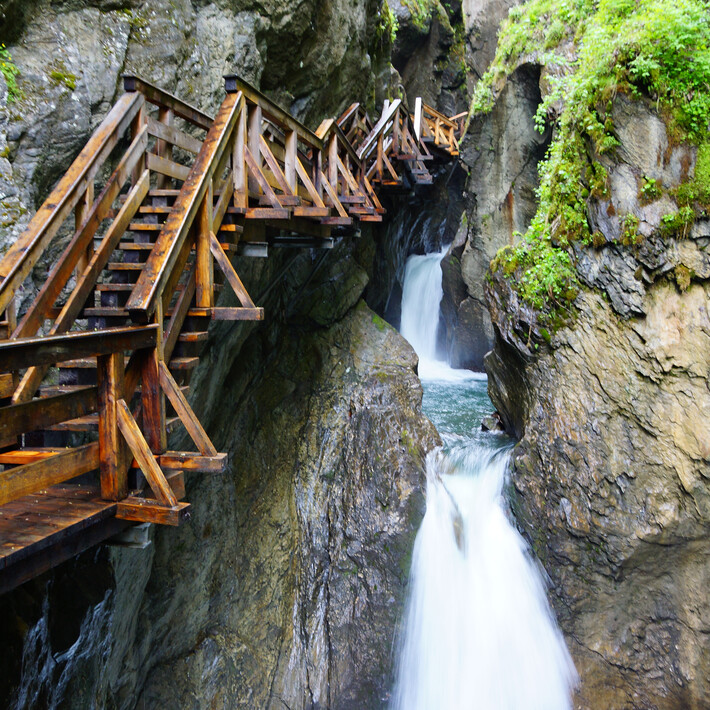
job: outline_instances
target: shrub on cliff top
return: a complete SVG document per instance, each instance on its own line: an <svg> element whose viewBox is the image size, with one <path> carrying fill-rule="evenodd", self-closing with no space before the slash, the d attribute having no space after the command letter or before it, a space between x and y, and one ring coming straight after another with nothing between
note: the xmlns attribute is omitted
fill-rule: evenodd
<svg viewBox="0 0 710 710"><path fill-rule="evenodd" d="M675 139L699 143L702 156L707 149L710 108L710 13L707 0L561 0L532 0L511 10L501 30L495 59L476 89L471 111L489 111L507 75L526 59L547 65L549 86L538 112L537 122L540 129L562 106L557 122L557 130L546 160L541 163L538 212L525 238L517 245L515 261L523 270L516 280L521 295L531 304L553 309L558 305L550 293L571 293L575 290L565 287L571 279L567 261L552 254L556 251L566 251L573 240L592 241L586 216L588 199L600 195L589 145L599 154L610 152L618 145L610 115L613 98L620 92L653 100L664 116ZM530 264L531 244L538 256L557 270L541 279ZM703 193L701 187L686 199Z"/></svg>

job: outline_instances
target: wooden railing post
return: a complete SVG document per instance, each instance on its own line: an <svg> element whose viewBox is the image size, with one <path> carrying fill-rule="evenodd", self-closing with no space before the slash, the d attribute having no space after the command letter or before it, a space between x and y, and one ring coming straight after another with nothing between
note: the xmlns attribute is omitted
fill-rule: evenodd
<svg viewBox="0 0 710 710"><path fill-rule="evenodd" d="M167 447L167 441L165 425L165 408L164 397L160 382L160 376L159 363L161 359L160 352L162 345L162 337L159 337L157 347L146 351L141 368L141 376L142 382L141 395L143 430L146 441L152 452L156 455L164 453Z"/></svg>
<svg viewBox="0 0 710 710"><path fill-rule="evenodd" d="M94 201L94 185L92 180L87 185L85 191L75 206L75 231L78 231L89 213ZM77 261L76 272L77 279L81 276L93 257L94 250L92 241L89 241L84 251L79 257Z"/></svg>
<svg viewBox="0 0 710 710"><path fill-rule="evenodd" d="M312 159L312 167L311 178L319 197L323 200L324 192L322 177L322 151L314 148Z"/></svg>
<svg viewBox="0 0 710 710"><path fill-rule="evenodd" d="M235 207L248 208L248 173L246 165L245 150L248 138L247 131L247 114L245 101L243 102L236 128L233 146L234 195Z"/></svg>
<svg viewBox="0 0 710 710"><path fill-rule="evenodd" d="M296 166L297 154L297 135L295 131L286 131L285 136L284 176L294 196L297 192Z"/></svg>
<svg viewBox="0 0 710 710"><path fill-rule="evenodd" d="M328 151L328 179L333 189L337 192L338 184L338 151L337 136L333 135L330 140Z"/></svg>
<svg viewBox="0 0 710 710"><path fill-rule="evenodd" d="M125 448L118 427L117 402L123 397L124 383L124 364L122 351L97 357L99 427L100 484L102 498L115 501L125 498L128 492Z"/></svg>
<svg viewBox="0 0 710 710"><path fill-rule="evenodd" d="M249 107L248 124L248 136L247 141L249 150L258 168L261 168L262 162L262 158L260 148L260 141L262 121L262 111L260 105L256 104ZM259 195L260 190L259 186L255 178L251 176L248 178L249 191Z"/></svg>
<svg viewBox="0 0 710 710"><path fill-rule="evenodd" d="M131 135L132 139L136 138L140 132L147 124L147 115L145 103L144 101L131 123ZM131 174L132 178L132 185L136 185L141 177L146 167L145 151L133 169Z"/></svg>
<svg viewBox="0 0 710 710"><path fill-rule="evenodd" d="M210 308L214 305L213 300L213 264L210 249L210 234L212 230L213 196L213 181L209 181L205 195L200 205L196 227L196 306L200 308Z"/></svg>
<svg viewBox="0 0 710 710"><path fill-rule="evenodd" d="M421 140L422 135L421 131L422 117L422 101L421 97L417 97L415 101L414 128L416 137L418 141Z"/></svg>
<svg viewBox="0 0 710 710"><path fill-rule="evenodd" d="M155 152L160 157L172 159L172 145L161 139L157 139L155 147ZM167 126L172 126L173 122L174 114L171 109L161 106L159 109L159 121ZM157 188L165 188L168 183L168 176L158 173L157 182Z"/></svg>

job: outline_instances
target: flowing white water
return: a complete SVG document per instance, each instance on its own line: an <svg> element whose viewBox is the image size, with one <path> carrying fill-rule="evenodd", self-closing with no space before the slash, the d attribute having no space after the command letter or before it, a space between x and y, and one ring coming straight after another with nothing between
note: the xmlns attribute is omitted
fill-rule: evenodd
<svg viewBox="0 0 710 710"><path fill-rule="evenodd" d="M481 414L491 407L485 392L485 381L471 379L435 359L435 343L441 288L440 254L409 258L403 291L402 330L428 366L419 369L425 388L424 408L442 433L447 451L432 452L427 458L427 510L414 546L408 602L398 652L398 674L390 708L394 710L566 710L571 707L571 690L576 680L576 672L550 610L540 572L524 540L508 520L502 494L509 457L510 442L503 437L478 431Z"/></svg>

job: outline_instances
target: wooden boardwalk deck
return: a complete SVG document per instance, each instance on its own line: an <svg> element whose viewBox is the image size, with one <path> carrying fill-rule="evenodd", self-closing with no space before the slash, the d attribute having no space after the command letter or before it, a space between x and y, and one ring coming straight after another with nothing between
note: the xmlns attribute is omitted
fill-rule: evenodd
<svg viewBox="0 0 710 710"><path fill-rule="evenodd" d="M253 301L234 266L233 257L266 257L271 248L332 248L335 240L353 234L358 223L381 222L386 212L379 198L384 191L415 191L433 183L428 164L457 157L462 115L450 119L418 100L413 114L398 100L386 103L377 122L357 103L312 131L237 76L226 76L226 97L214 118L135 76L125 77L125 91L0 264L0 594L138 522L177 525L189 518L189 503L185 502L184 474L224 472L228 459L214 447L187 400L192 370L198 365L211 320L256 321L264 319L264 309ZM62 231L71 233L29 308L17 314L18 293L32 270ZM177 426L185 427L195 451L167 452L167 433ZM216 299L221 288L232 289L240 305L220 308Z"/></svg>

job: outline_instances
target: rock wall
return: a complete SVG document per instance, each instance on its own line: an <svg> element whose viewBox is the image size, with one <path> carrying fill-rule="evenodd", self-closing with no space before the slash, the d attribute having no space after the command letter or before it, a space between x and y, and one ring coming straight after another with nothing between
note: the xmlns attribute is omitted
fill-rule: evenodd
<svg viewBox="0 0 710 710"><path fill-rule="evenodd" d="M577 270L584 286L575 303L577 317L547 336L535 312L519 301L509 282L496 273L487 286L496 337L495 349L486 359L491 397L510 429L522 438L515 451L510 499L517 518L553 581L555 606L582 678L576 708L696 709L710 704L710 604L707 597L708 571L710 436L706 424L710 403L707 380L710 369L709 266L710 222L699 219L686 235L664 231L662 216L676 209L672 191L695 173L696 148L671 141L664 122L651 105L618 96L613 111L620 149L601 159L609 174L609 194L591 200L588 214L595 244L575 245ZM644 205L640 189L643 177L657 179L662 193ZM640 215L638 232L631 241L623 237L621 220L628 212Z"/></svg>
<svg viewBox="0 0 710 710"><path fill-rule="evenodd" d="M513 73L490 114L474 118L462 144L462 160L469 173L463 196L465 211L457 237L442 264L444 275L444 299L442 306L446 329L446 349L452 366L482 371L484 355L493 347L494 334L484 294L485 277L492 259L500 248L515 241L514 235L525 231L536 211L535 190L539 181L537 169L538 162L544 157L550 138L549 131L541 135L535 128L534 116L541 99L539 66L523 65Z"/></svg>

